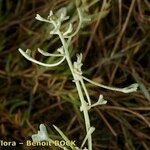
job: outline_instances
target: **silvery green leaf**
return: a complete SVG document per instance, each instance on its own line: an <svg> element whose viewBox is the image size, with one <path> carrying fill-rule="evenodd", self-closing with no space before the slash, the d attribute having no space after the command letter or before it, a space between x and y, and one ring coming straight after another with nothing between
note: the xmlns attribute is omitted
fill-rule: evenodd
<svg viewBox="0 0 150 150"><path fill-rule="evenodd" d="M50 21L42 17L38 14L37 13L35 18L40 21L51 23Z"/></svg>
<svg viewBox="0 0 150 150"><path fill-rule="evenodd" d="M81 63L82 61L82 53L78 54L77 55L77 63Z"/></svg>
<svg viewBox="0 0 150 150"><path fill-rule="evenodd" d="M74 62L74 66L75 68L80 70L82 65L83 65L82 62L82 52L81 54L77 54L77 60L78 61Z"/></svg>
<svg viewBox="0 0 150 150"><path fill-rule="evenodd" d="M82 52L81 54L77 54L77 60L78 61L74 62L74 70L77 75L82 75L82 69L81 68L83 64L82 63ZM82 77L77 77L80 79Z"/></svg>
<svg viewBox="0 0 150 150"><path fill-rule="evenodd" d="M107 103L107 99L106 101L103 97L103 95L100 95L98 100L97 105L103 105Z"/></svg>
<svg viewBox="0 0 150 150"><path fill-rule="evenodd" d="M40 128L39 126L40 129L37 134L32 135L32 139L34 143L35 142L45 141L49 140L49 136L48 135L47 130L44 124L40 124Z"/></svg>
<svg viewBox="0 0 150 150"><path fill-rule="evenodd" d="M117 91L125 93L131 93L137 91L139 85L136 83L130 85L130 86L123 88L110 87L99 83L93 81L83 76L82 77L83 79L90 83L100 87L106 89L114 91Z"/></svg>
<svg viewBox="0 0 150 150"><path fill-rule="evenodd" d="M48 16L49 19L52 15L53 17L53 11L51 10Z"/></svg>
<svg viewBox="0 0 150 150"><path fill-rule="evenodd" d="M107 99L106 101L103 97L103 95L100 95L98 101L97 102L93 104L88 106L88 109L92 109L91 108L99 105L103 105L107 103Z"/></svg>
<svg viewBox="0 0 150 150"><path fill-rule="evenodd" d="M69 27L67 30L68 31L66 31L62 34L65 36L71 33L73 30L72 24L70 22Z"/></svg>
<svg viewBox="0 0 150 150"><path fill-rule="evenodd" d="M64 50L63 47L61 47L57 49L58 52L63 55L64 54Z"/></svg>
<svg viewBox="0 0 150 150"><path fill-rule="evenodd" d="M133 83L135 84L132 84L129 86L122 89L122 92L127 93L129 93L137 91L139 85L137 83Z"/></svg>
<svg viewBox="0 0 150 150"><path fill-rule="evenodd" d="M34 59L21 49L20 48L18 49L19 51L24 57L30 61L42 66L49 67L53 67L57 66L62 63L65 59L65 56L63 56L63 58L57 62L52 64L49 64L43 63Z"/></svg>
<svg viewBox="0 0 150 150"><path fill-rule="evenodd" d="M55 54L47 52L39 48L38 49L39 54L40 53L44 56L51 57L49 56L54 57L59 57L64 55L60 54Z"/></svg>

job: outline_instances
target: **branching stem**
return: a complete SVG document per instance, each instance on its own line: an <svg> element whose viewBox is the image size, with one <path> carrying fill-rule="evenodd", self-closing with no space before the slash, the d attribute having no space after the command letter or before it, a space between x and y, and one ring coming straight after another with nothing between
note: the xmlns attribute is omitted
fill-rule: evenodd
<svg viewBox="0 0 150 150"><path fill-rule="evenodd" d="M87 108L87 104L84 98L83 91L82 93L82 88L80 83L76 76L76 74L74 72L72 61L71 61L68 49L68 47L64 38L61 32L59 30L58 34L62 43L64 49L67 62L72 74L73 78L75 82L75 84L77 88L78 94L81 101L81 104L83 111L85 121L86 131L88 133L91 127L90 123L89 114ZM88 150L92 150L92 138L91 134L89 134L88 139Z"/></svg>

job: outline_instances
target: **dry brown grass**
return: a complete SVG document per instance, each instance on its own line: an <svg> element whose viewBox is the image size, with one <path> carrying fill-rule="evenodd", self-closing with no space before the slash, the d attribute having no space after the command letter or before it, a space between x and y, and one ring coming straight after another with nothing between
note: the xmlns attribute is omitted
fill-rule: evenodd
<svg viewBox="0 0 150 150"><path fill-rule="evenodd" d="M149 34L150 28L150 3L146 0L131 0L133 1L112 0L110 12L105 18L101 19L98 12L101 10L101 2L97 3L88 10L90 14L97 13L94 20L80 31L80 33L74 39L72 43L74 51L73 54L82 50L84 57L84 73L93 80L112 86L123 87L138 81L140 86L139 91L135 93L126 95L121 93L103 90L86 84L94 103L100 92L104 95L108 101L107 105L95 108L90 113L91 119L91 124L95 126L96 130L93 135L93 150L144 150L148 150L150 146L149 128L150 126L150 70ZM34 50L38 47L50 48L54 49L60 42L56 39L48 38L46 33L50 27L40 24L33 19L37 12L43 16L48 13L50 9L56 10L63 6L71 4L69 0L49 1L36 0L28 1L23 0L14 2L4 1L0 2L1 11L0 18L0 111L0 139L19 142L27 140L37 129L40 123L44 123L49 127L49 131L53 137L57 137L53 130L52 125L54 124L61 128L71 139L75 139L77 144L81 144L81 142L84 137L84 125L82 115L79 110L79 103L75 87L72 83L70 73L65 64L57 68L51 69L46 69L40 68L35 65L28 62L16 51L20 47L28 47ZM24 146L18 146L14 149L29 149ZM74 14L75 8L69 13Z"/></svg>

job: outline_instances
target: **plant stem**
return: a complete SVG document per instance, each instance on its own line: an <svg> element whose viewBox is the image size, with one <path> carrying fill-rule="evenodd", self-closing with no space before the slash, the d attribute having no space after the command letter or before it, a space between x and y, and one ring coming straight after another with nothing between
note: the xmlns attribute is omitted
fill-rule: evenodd
<svg viewBox="0 0 150 150"><path fill-rule="evenodd" d="M73 78L75 82L75 83L78 93L81 103L81 104L83 111L85 123L86 128L86 132L87 134L90 129L91 128L89 116L87 108L87 104L84 98L82 91L81 85L74 72L73 67L72 61L71 61L68 49L68 45L67 45L65 40L61 32L59 30L58 34L62 43L64 49L67 62L72 74ZM92 150L92 138L91 133L88 138L88 150Z"/></svg>

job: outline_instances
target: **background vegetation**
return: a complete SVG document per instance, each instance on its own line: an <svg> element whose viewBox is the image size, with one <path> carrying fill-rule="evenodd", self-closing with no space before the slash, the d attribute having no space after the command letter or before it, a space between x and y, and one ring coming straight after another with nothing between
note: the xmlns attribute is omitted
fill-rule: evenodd
<svg viewBox="0 0 150 150"><path fill-rule="evenodd" d="M138 92L130 94L124 94L101 89L89 84L87 86L93 101L96 102L100 92L102 93L108 101L107 105L95 107L90 113L91 119L91 124L95 126L96 130L93 134L93 142L94 150L148 150L150 146L150 138L149 134L150 120L150 96L149 92L150 88L150 48L149 44L150 18L150 3L146 0L112 0L108 9L109 13L103 19L100 16L102 1L99 1L90 6L93 1L87 0L82 0L84 7L87 7L86 12L93 17L92 21L87 24L72 41L72 46L70 50L72 53L72 59L75 59L75 54L81 52L84 54L84 67L83 65L84 74L94 81L112 86L123 87L136 82L140 85ZM72 19L78 20L75 8L73 4L76 1L64 0L29 0L1 0L0 3L0 139L10 141L14 140L20 142L31 139L31 135L36 132L40 123L46 124L52 137L57 138L58 135L51 126L54 124L60 128L70 139L76 140L76 145L80 145L85 135L84 124L82 116L79 110L79 102L76 89L72 81L71 75L66 63L56 68L42 68L26 60L17 50L19 47L24 48L31 48L33 51L33 56L42 61L45 59L36 53L36 48L40 47L52 52L56 49L61 42L55 37L49 37L49 32L50 28L47 24L43 24L35 20L35 14L38 13L42 16L46 16L50 9L56 11L60 8L66 6L69 11L68 12ZM28 149L25 145L19 145L13 149ZM48 62L53 62L53 59L49 59ZM33 147L32 149L38 149Z"/></svg>

